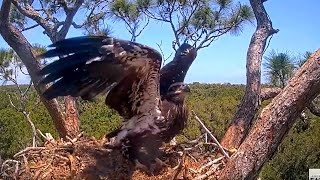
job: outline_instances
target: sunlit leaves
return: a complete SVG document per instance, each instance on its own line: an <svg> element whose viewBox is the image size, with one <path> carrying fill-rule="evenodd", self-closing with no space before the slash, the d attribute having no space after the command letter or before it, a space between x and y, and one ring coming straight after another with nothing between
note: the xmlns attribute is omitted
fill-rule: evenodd
<svg viewBox="0 0 320 180"><path fill-rule="evenodd" d="M136 41L136 39L141 33L148 24L150 20L146 20L144 15L141 10L144 9L148 8L148 6L150 6L151 1L143 0L136 1L124 0L114 0L114 1L110 3L110 9L111 13L115 20L119 20L123 22L124 22L125 26L130 34L132 35L131 41Z"/></svg>
<svg viewBox="0 0 320 180"><path fill-rule="evenodd" d="M218 5L223 9L226 8L232 4L232 0L215 0Z"/></svg>
<svg viewBox="0 0 320 180"><path fill-rule="evenodd" d="M19 30L22 30L25 26L27 24L27 20L25 16L18 11L13 5L11 8L10 15L10 19L9 17L10 22L14 24Z"/></svg>
<svg viewBox="0 0 320 180"><path fill-rule="evenodd" d="M140 9L144 9L150 7L151 3L151 0L137 0L136 3L138 8Z"/></svg>
<svg viewBox="0 0 320 180"><path fill-rule="evenodd" d="M22 69L24 66L23 62L21 60L17 54L11 49L2 49L4 48L0 49L0 79L2 82L3 83L8 81L12 78L16 78L11 76L15 76L20 73L17 71L22 71ZM36 43L33 47L33 52L34 50L35 55L40 54L46 51L46 49L44 46L37 44Z"/></svg>
<svg viewBox="0 0 320 180"><path fill-rule="evenodd" d="M269 55L265 56L265 60L264 64L263 64L266 70L265 71L270 83L278 87L279 87L283 88L286 84L288 80L292 77L295 68L294 65L294 59L287 53L277 53L274 51L270 51Z"/></svg>
<svg viewBox="0 0 320 180"><path fill-rule="evenodd" d="M150 8L144 13L149 17L159 21L170 23L170 26L174 32L175 38L175 47L179 46L181 42L189 42L199 49L209 46L211 43L219 37L229 32L234 33L241 32L243 25L247 22L252 21L254 17L251 8L247 5L243 5L239 3L236 4L231 0L161 0L156 0L154 5L149 5Z"/></svg>
<svg viewBox="0 0 320 180"><path fill-rule="evenodd" d="M111 3L111 12L113 12L116 16L120 17L124 17L128 19L128 20L132 22L136 21L140 14L139 10L137 5L127 0L116 0Z"/></svg>
<svg viewBox="0 0 320 180"><path fill-rule="evenodd" d="M310 57L312 54L312 52L308 51L304 53L299 59L297 63L298 68L302 66Z"/></svg>

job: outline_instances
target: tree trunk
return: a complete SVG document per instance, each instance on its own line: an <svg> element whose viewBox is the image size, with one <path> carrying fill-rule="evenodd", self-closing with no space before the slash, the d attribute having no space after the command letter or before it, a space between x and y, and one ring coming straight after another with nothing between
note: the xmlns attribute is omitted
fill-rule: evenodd
<svg viewBox="0 0 320 180"><path fill-rule="evenodd" d="M80 130L80 124L78 111L76 105L75 100L73 97L69 96L65 96L64 98L65 110L65 125L63 126L68 127L68 136L72 137L76 137L79 134Z"/></svg>
<svg viewBox="0 0 320 180"><path fill-rule="evenodd" d="M242 142L246 136L254 118L256 113L261 105L260 101L261 81L261 66L262 56L265 49L267 38L278 31L273 29L272 24L264 8L261 0L250 0L251 5L253 9L257 22L257 28L251 39L247 54L247 78L245 94L243 98L239 108L235 115L231 124L223 138L221 142L222 145L227 148L237 148Z"/></svg>
<svg viewBox="0 0 320 180"><path fill-rule="evenodd" d="M275 152L285 136L301 113L305 108L320 92L320 48L309 59L295 74L286 87L281 91L279 95L275 97L269 105L265 107L259 116L255 125L249 135L241 145L238 150L231 158L224 168L220 173L220 179L253 179L256 177L266 161L270 159Z"/></svg>
<svg viewBox="0 0 320 180"><path fill-rule="evenodd" d="M79 130L79 122L78 117L76 117L77 113L70 113L74 115L70 115L69 111L66 114L66 118L59 105L56 99L48 101L43 98L40 94L48 87L39 87L38 83L41 77L36 74L41 69L41 65L37 60L30 44L20 31L12 25L9 21L9 13L11 4L11 0L4 0L1 7L0 20L0 33L4 39L8 44L12 48L13 48L20 58L25 65L37 91L40 96L41 100L47 109L50 115L54 121L55 126L61 138L62 137L66 137L67 135L71 137L75 134L78 134ZM74 109L74 102L72 107L65 109ZM65 122L69 120L72 122ZM78 130L76 133L75 130ZM73 117L74 119L70 118Z"/></svg>

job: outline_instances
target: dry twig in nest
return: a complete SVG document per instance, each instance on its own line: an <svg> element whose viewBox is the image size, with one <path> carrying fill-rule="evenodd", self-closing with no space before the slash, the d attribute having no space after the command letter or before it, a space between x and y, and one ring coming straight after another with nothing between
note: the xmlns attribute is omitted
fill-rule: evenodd
<svg viewBox="0 0 320 180"><path fill-rule="evenodd" d="M218 146L220 150L225 157L229 159L230 158L228 154L227 154L225 150L220 144L216 138L214 136L204 124L192 109L192 112L195 118L199 123L203 129L207 132L212 139Z"/></svg>

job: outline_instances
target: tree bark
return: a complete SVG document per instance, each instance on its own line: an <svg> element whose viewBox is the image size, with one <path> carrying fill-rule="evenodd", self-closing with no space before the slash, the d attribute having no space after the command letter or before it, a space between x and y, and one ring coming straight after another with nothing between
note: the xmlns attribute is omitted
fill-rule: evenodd
<svg viewBox="0 0 320 180"><path fill-rule="evenodd" d="M281 88L275 87L273 88L265 88L261 89L260 97L261 101L267 100L273 98L279 94L282 90Z"/></svg>
<svg viewBox="0 0 320 180"><path fill-rule="evenodd" d="M247 54L247 73L247 78L245 94L242 100L239 108L234 117L232 122L222 140L221 143L224 147L229 148L237 148L242 142L246 136L254 118L256 113L261 105L260 93L261 89L261 66L262 56L265 49L267 38L273 34L278 32L278 30L273 29L272 24L265 9L261 0L250 0L251 5L253 9L257 22L257 28L251 39Z"/></svg>
<svg viewBox="0 0 320 180"><path fill-rule="evenodd" d="M259 116L255 125L249 135L241 145L238 150L231 158L224 168L220 173L220 179L253 179L256 177L266 161L270 159L275 152L285 136L301 113L310 102L319 94L320 88L320 48L309 59L295 74L286 87L281 91L279 95L275 97L269 105L265 107Z"/></svg>
<svg viewBox="0 0 320 180"><path fill-rule="evenodd" d="M39 87L38 83L41 77L36 74L41 69L41 65L37 60L30 44L20 31L12 25L9 21L9 17L11 2L11 0L4 0L1 7L0 20L0 33L9 46L13 48L27 68L30 77L34 84L35 88L40 96L41 100L47 109L50 115L54 121L55 126L61 138L62 137L66 137L67 135L71 137L79 133L79 121L78 114L75 109L74 104L71 100L67 100L66 106L66 110L74 109L72 112L65 111L65 113L63 113L57 100L55 99L48 101L43 98L40 94L48 87ZM66 33L64 29L63 33L65 38ZM71 14L74 15L75 13Z"/></svg>

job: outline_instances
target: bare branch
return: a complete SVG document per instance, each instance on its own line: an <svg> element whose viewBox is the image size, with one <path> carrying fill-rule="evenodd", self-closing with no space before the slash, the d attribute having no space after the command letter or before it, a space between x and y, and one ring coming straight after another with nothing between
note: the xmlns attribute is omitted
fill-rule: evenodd
<svg viewBox="0 0 320 180"><path fill-rule="evenodd" d="M24 15L35 21L41 26L45 29L46 33L48 33L48 35L52 35L53 33L53 26L49 24L49 22L41 17L41 15L36 11L28 4L25 4L25 7L22 7L18 0L12 0L12 2L19 11L20 12Z"/></svg>
<svg viewBox="0 0 320 180"><path fill-rule="evenodd" d="M85 0L78 0L74 3L73 7L69 8L68 9L66 12L66 18L62 26L62 27L58 33L59 34L58 37L55 38L56 42L58 40L64 39L67 34L68 31L73 22L73 19L76 13L77 12L84 1Z"/></svg>
<svg viewBox="0 0 320 180"><path fill-rule="evenodd" d="M213 165L214 164L218 163L219 162L224 159L224 157L220 157L218 158L213 160L209 162L201 167L200 168L197 172L200 173L205 169Z"/></svg>
<svg viewBox="0 0 320 180"><path fill-rule="evenodd" d="M162 49L162 40L159 45L159 43L156 43L156 44L160 50L163 60L163 64L161 65L164 65L167 60L172 56L173 52L167 57L166 58Z"/></svg>
<svg viewBox="0 0 320 180"><path fill-rule="evenodd" d="M11 95L7 93L7 94L9 101L10 104L16 111L21 112L21 109L15 106L12 101Z"/></svg>
<svg viewBox="0 0 320 180"><path fill-rule="evenodd" d="M136 37L140 36L143 30L146 28L150 21L151 20L147 19L147 22L137 34L136 32Z"/></svg>
<svg viewBox="0 0 320 180"><path fill-rule="evenodd" d="M228 154L226 153L224 149L220 144L218 141L209 130L200 119L192 109L192 112L195 118L199 123L204 130L209 134L212 139L218 146L220 150L226 158L230 158Z"/></svg>
<svg viewBox="0 0 320 180"><path fill-rule="evenodd" d="M35 24L35 25L28 27L24 28L21 30L22 32L25 31L32 29L39 26L41 24Z"/></svg>

